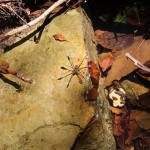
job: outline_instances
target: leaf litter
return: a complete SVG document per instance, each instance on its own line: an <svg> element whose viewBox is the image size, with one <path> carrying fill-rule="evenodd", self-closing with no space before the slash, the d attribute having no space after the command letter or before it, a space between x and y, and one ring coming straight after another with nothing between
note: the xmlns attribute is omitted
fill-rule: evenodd
<svg viewBox="0 0 150 150"><path fill-rule="evenodd" d="M120 55L114 60L111 70L109 71L105 81L104 86L105 87L109 86L112 82L114 80L119 80L123 77L129 74L135 70L137 69L137 68L132 61L125 56L126 53L130 53L131 55L142 63L144 64L145 63L150 60L150 55L149 50L150 40L145 40L142 45L141 43L143 40L143 38L141 36L136 38L134 43L131 46L126 49L122 50Z"/></svg>

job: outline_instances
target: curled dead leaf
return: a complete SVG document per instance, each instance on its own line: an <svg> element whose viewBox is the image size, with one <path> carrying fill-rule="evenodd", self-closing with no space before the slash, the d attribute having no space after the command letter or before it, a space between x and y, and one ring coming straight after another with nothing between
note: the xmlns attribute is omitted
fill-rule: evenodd
<svg viewBox="0 0 150 150"><path fill-rule="evenodd" d="M95 88L98 87L99 82L99 78L100 74L99 70L95 62L93 61L89 61L88 64L88 68L92 83L93 86L94 84Z"/></svg>

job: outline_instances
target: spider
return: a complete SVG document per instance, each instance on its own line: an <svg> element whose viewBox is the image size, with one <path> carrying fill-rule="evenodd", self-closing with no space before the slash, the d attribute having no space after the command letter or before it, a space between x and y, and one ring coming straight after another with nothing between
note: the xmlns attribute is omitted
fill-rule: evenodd
<svg viewBox="0 0 150 150"><path fill-rule="evenodd" d="M81 74L81 70L86 68L88 67L81 67L84 60L84 57L82 60L80 64L78 65L74 65L69 56L67 56L67 58L70 64L70 66L66 66L70 68L69 69L63 66L61 67L60 68L64 70L68 70L64 73L68 73L68 74L62 77L58 78L58 80L60 80L70 75L71 75L67 85L67 89L68 88L70 83L73 76L76 75L78 77L80 85L81 84L83 83L82 78L84 78L86 80L82 73Z"/></svg>

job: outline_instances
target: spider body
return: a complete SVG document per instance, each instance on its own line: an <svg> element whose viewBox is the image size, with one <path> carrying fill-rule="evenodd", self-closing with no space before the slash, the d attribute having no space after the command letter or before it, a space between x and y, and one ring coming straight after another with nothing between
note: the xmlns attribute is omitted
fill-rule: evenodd
<svg viewBox="0 0 150 150"><path fill-rule="evenodd" d="M74 65L71 60L69 56L67 57L69 62L71 66L67 66L70 68L62 67L64 66L60 67L60 68L64 70L68 70L64 73L68 73L68 74L62 77L58 78L58 80L62 80L61 79L70 75L71 75L67 85L68 88L69 86L69 85L73 76L76 75L78 77L80 85L81 83L82 85L82 78L84 78L85 79L83 75L82 74L81 70L85 68L88 68L86 67L81 67L82 64L84 59L83 59L79 65Z"/></svg>
<svg viewBox="0 0 150 150"><path fill-rule="evenodd" d="M82 84L82 79L80 75L80 69L78 65L75 65L73 70L72 71L73 76L76 75L77 75L79 79L79 83Z"/></svg>

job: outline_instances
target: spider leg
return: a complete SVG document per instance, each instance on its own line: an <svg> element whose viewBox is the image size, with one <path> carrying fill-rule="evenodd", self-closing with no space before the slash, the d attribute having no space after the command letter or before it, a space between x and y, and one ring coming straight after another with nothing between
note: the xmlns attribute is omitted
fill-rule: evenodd
<svg viewBox="0 0 150 150"><path fill-rule="evenodd" d="M86 80L86 79L82 73L83 72L78 72L79 75Z"/></svg>
<svg viewBox="0 0 150 150"><path fill-rule="evenodd" d="M79 65L79 69L82 64L85 58L84 57Z"/></svg>
<svg viewBox="0 0 150 150"><path fill-rule="evenodd" d="M80 73L79 73L77 74L76 74L79 80L79 83L82 84L82 80L80 76L79 77Z"/></svg>
<svg viewBox="0 0 150 150"><path fill-rule="evenodd" d="M69 61L72 68L74 68L74 66L69 56L67 56L68 60Z"/></svg>
<svg viewBox="0 0 150 150"><path fill-rule="evenodd" d="M61 79L66 77L72 74L73 73L70 73L62 77L58 78L58 80L62 80Z"/></svg>
<svg viewBox="0 0 150 150"><path fill-rule="evenodd" d="M73 71L67 68L62 66L61 68L60 66L61 69L66 70Z"/></svg>
<svg viewBox="0 0 150 150"><path fill-rule="evenodd" d="M68 88L70 83L73 76L73 74L72 74L68 82L67 87Z"/></svg>

